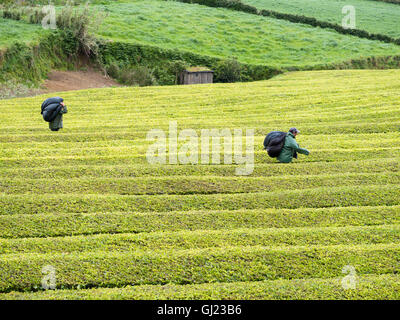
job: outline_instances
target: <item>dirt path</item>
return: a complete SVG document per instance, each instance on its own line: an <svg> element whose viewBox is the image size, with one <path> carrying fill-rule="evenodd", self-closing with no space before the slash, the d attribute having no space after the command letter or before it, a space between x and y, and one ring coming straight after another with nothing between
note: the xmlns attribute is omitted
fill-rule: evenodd
<svg viewBox="0 0 400 320"><path fill-rule="evenodd" d="M49 74L47 79L42 86L41 93L47 93L61 91L66 91L86 89L93 88L101 88L117 86L122 86L114 80L109 78L104 77L104 75L98 71L89 70L87 71L53 71Z"/></svg>

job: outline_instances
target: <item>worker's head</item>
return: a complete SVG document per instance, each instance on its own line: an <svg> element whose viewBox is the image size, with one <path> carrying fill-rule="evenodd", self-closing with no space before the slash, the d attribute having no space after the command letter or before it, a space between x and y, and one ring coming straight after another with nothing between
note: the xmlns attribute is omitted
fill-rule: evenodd
<svg viewBox="0 0 400 320"><path fill-rule="evenodd" d="M289 129L289 133L290 131L294 136L298 136L296 135L300 133L300 132L297 128L293 127Z"/></svg>

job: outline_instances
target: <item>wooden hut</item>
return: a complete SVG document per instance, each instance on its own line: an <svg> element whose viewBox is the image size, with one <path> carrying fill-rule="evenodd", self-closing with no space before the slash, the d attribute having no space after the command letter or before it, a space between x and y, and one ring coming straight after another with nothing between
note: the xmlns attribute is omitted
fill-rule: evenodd
<svg viewBox="0 0 400 320"><path fill-rule="evenodd" d="M187 69L181 73L180 82L182 84L198 84L213 83L213 71L207 68L203 67L192 67Z"/></svg>

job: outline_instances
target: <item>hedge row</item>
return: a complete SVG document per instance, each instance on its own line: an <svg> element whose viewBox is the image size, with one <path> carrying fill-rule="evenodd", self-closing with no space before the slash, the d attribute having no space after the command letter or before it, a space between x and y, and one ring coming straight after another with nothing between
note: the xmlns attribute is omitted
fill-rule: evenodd
<svg viewBox="0 0 400 320"><path fill-rule="evenodd" d="M316 279L271 280L267 281L223 283L192 284L180 285L171 284L160 286L149 285L133 286L128 286L121 288L103 288L72 290L51 290L36 292L13 292L0 295L0 300L99 300L174 300L185 299L200 300L223 300L227 299L240 300L296 300L326 300L330 299L341 300L359 299L372 300L400 300L400 277L396 275L358 275L356 279L356 289L343 290L341 278Z"/></svg>
<svg viewBox="0 0 400 320"><path fill-rule="evenodd" d="M390 3L396 4L400 4L400 0L373 0L376 1L380 1Z"/></svg>
<svg viewBox="0 0 400 320"><path fill-rule="evenodd" d="M232 10L241 11L248 13L254 14L258 14L259 12L257 8L253 6L242 3L240 0L177 0L180 2L187 3L191 3L191 4L195 3L207 6L214 7L218 7L227 8Z"/></svg>
<svg viewBox="0 0 400 320"><path fill-rule="evenodd" d="M265 192L275 192L287 190L298 190L310 188L349 186L355 185L359 186L372 185L400 185L400 173L391 172L390 174L386 173L373 174L367 173L341 174L328 175L324 174L309 176L302 175L296 176L290 175L270 177L266 179L262 177L220 177L210 176L194 177L180 176L176 177L116 178L101 178L59 179L24 179L20 180L0 179L0 193L5 194L106 194L133 195L155 195L168 194L172 195L209 194L231 194Z"/></svg>
<svg viewBox="0 0 400 320"><path fill-rule="evenodd" d="M32 152L35 150L45 151L50 146L59 150L74 148L78 147L88 149L94 149L107 147L118 148L130 147L137 152L143 152L153 142L146 139L146 137L134 132L120 133L118 136L111 133L104 132L102 136L93 133L90 137L98 139L88 139L85 141L71 141L71 135L78 138L79 134L72 133L63 135L64 141L53 141L46 138L53 136L46 134L39 135L41 139L30 140L35 136L25 136L25 139L17 139L20 137L10 136L10 141L4 141L7 136L0 136L0 147L6 154L8 150L19 149L24 152ZM400 133L394 132L390 134L383 133L373 134L347 135L329 135L321 134L317 135L311 134L302 134L301 139L301 143L325 149L341 147L343 149L350 149L360 147L361 144L364 147L380 147L385 148L395 146L400 139ZM254 143L262 147L266 132L262 135L254 135ZM202 134L200 129L194 130L199 137ZM181 147L185 142L180 140L177 144ZM244 136L240 139L245 145L246 137ZM167 134L168 129L164 130Z"/></svg>
<svg viewBox="0 0 400 320"><path fill-rule="evenodd" d="M333 117L332 121L319 120L311 120L314 115L309 114L301 120L295 119L291 120L277 119L273 122L266 122L263 116L254 116L261 118L260 120L227 118L227 122L223 123L215 119L209 119L205 118L196 123L196 118L185 120L185 113L175 117L179 122L179 130L189 128L197 128L201 125L202 129L212 128L219 129L229 128L230 130L242 128L244 136L246 128L253 129L255 136L264 137L269 131L276 130L278 125L282 131L295 123L303 128L307 135L315 135L324 133L325 135L350 134L361 132L367 134L378 133L397 132L400 126L400 119L394 112L393 116L362 117L358 120L349 120L344 117ZM135 140L139 139L144 140L149 130L155 128L165 130L168 134L168 119L161 118L158 123L151 121L145 121L133 127L127 123L138 119L133 115L127 114L122 123L117 125L118 120L111 120L112 114L107 118L83 115L81 120L70 119L68 130L64 131L62 136L50 135L41 131L38 115L34 113L26 118L25 127L18 129L12 125L12 119L5 119L0 130L0 143L25 140L42 141L44 137L49 137L49 142L62 141L65 136L66 142L71 141L81 142L103 140L95 128L93 124L98 123L98 130L102 130L109 140L121 139L126 140L131 137ZM196 134L201 135L200 128ZM97 92L90 91L94 96ZM286 114L282 113L282 117L286 117ZM80 109L75 111L81 113ZM235 103L234 107L239 108ZM20 116L15 113L15 117ZM108 119L109 125L106 125Z"/></svg>
<svg viewBox="0 0 400 320"><path fill-rule="evenodd" d="M239 0L175 0L177 1L187 3L195 3L212 7L219 7L254 14L271 17L278 19L281 19L296 23L307 24L316 27L333 29L339 33L352 35L357 37L397 44L400 45L400 39L380 34L372 34L366 31L358 29L347 29L337 24L318 20L316 18L299 15L283 13L271 10L259 10L255 7L250 5L244 4ZM387 0L396 2L394 3L399 3L398 0Z"/></svg>
<svg viewBox="0 0 400 320"><path fill-rule="evenodd" d="M307 122L297 122L307 134L321 134L323 131L326 135L339 134L353 134L361 132L366 133L378 133L397 132L400 126L400 122L396 118L391 121L383 119L385 121L371 121L357 122L355 119L354 122L337 122L327 124L318 122L313 123ZM142 127L134 127L127 125L116 125L112 127L101 124L95 129L92 127L89 128L83 124L79 126L68 127L73 129L73 133L69 130L64 131L62 135L55 135L49 136L50 141L63 141L64 137L69 141L83 142L96 140L99 136L98 132L104 132L109 138L112 134L116 137L121 136L121 131L129 137L129 134L136 134L136 137L145 137L149 130L150 124L146 124ZM43 128L39 126L37 120L30 126L28 125L21 129L14 126L4 127L0 128L0 142L5 142L10 141L27 139L28 136L37 141L41 140L48 135L42 135ZM272 125L265 126L259 125L253 125L255 135L261 136L277 128ZM289 121L286 122L280 121L279 126L284 128L288 128L294 123ZM236 126L240 126L240 120L235 120ZM219 124L217 128L225 128L226 125ZM183 129L183 125L178 127ZM35 139L36 132L38 135ZM188 127L193 128L193 125ZM158 126L155 128L161 128Z"/></svg>
<svg viewBox="0 0 400 320"><path fill-rule="evenodd" d="M127 212L157 212L203 210L233 210L240 209L287 208L291 209L307 207L311 208L357 206L391 206L400 204L399 192L400 186L396 185L380 186L371 185L364 186L321 188L287 191L239 194L193 195L141 195L68 195L64 194L50 195L0 195L0 215L37 214L48 212L57 213L87 213L116 211Z"/></svg>
<svg viewBox="0 0 400 320"><path fill-rule="evenodd" d="M173 49L164 49L159 47L147 45L108 41L101 41L99 47L99 60L103 65L108 66L115 62L121 63L126 66L139 64L162 67L168 65L168 63L181 61L189 65L199 65L207 67L214 70L218 69L218 65L226 59L207 56L181 50ZM282 70L264 65L258 65L239 63L241 70L241 81L252 81L268 79L278 74L282 73ZM218 81L218 74L216 74L217 79Z"/></svg>
<svg viewBox="0 0 400 320"><path fill-rule="evenodd" d="M147 250L156 251L178 249L195 249L217 247L222 248L228 246L263 246L267 247L300 246L337 245L344 244L360 245L365 244L400 243L400 226L392 225L360 227L334 227L320 228L316 227L288 229L283 228L277 229L247 229L243 228L230 230L214 230L167 232L160 232L133 234L102 234L90 236L62 237L52 238L0 239L0 255L9 254L18 254L35 253L52 254L96 251L119 252L133 252Z"/></svg>
<svg viewBox="0 0 400 320"><path fill-rule="evenodd" d="M28 142L26 143L0 144L2 151L2 157L7 158L18 157L39 156L43 157L52 155L56 149L58 156L75 155L77 156L99 154L97 155L108 155L115 151L122 153L130 152L133 156L146 154L147 151L152 142L144 139L136 139L132 140L120 139L118 140L98 141L83 143L66 142L62 143L55 142L55 143L46 142L36 143ZM365 149L375 148L380 149L390 148L399 143L400 139L396 137L389 136L385 138L364 140L362 139L356 140L337 138L326 139L315 137L302 137L301 145L306 146L311 150L336 150L339 146L341 150L349 150L360 149L361 145ZM258 136L254 138L255 149L259 151L263 149L263 142L265 137ZM179 150L185 143L180 141L177 145ZM196 153L201 151L200 142L196 149ZM245 146L246 143L245 136L241 140ZM210 147L209 152L216 152ZM225 140L221 139L222 144ZM223 145L220 150L223 151ZM52 149L48 149L51 145Z"/></svg>
<svg viewBox="0 0 400 320"><path fill-rule="evenodd" d="M90 155L78 154L73 155L73 151L69 154L41 157L37 155L36 157L19 155L11 158L1 158L0 164L0 168L12 168L16 166L23 166L33 168L44 167L56 167L63 161L70 166L93 165L109 166L112 165L126 165L128 166L149 164L145 154L142 155L132 154L132 150L126 149L120 154L114 155L116 151L122 151L117 149L112 149L105 155L108 151L104 150L103 155L99 155L103 152L92 151ZM400 148L364 148L352 150L331 149L325 150L313 150L311 154L307 157L301 157L298 162L333 162L353 160L372 160L394 158L400 156ZM271 163L275 163L278 161L274 158L270 158L260 145L254 152L254 164ZM223 164L223 155L220 156L221 164ZM291 166L291 163L286 166Z"/></svg>
<svg viewBox="0 0 400 320"><path fill-rule="evenodd" d="M159 284L196 284L214 282L256 281L282 279L311 278L328 278L342 276L342 267L349 265L353 266L358 274L391 274L400 272L398 244L376 244L378 245L342 246L320 246L279 248L261 247L233 247L181 250L167 250L160 252L113 253L101 252L63 254L28 254L4 255L0 261L0 292L21 291L31 291L40 287L43 276L42 271L43 266L52 266L56 272L56 286L60 289L82 287L80 288L101 287L122 287L128 285Z"/></svg>
<svg viewBox="0 0 400 320"><path fill-rule="evenodd" d="M205 165L201 166L185 165L168 165L158 166L138 165L122 166L117 164L113 166L93 166L85 165L67 166L59 167L59 166L43 168L39 167L31 168L18 168L4 169L0 170L0 178L19 179L46 179L89 178L99 177L108 178L150 177L179 176L218 176L222 177L235 176L236 165ZM283 175L315 175L323 173L327 175L331 174L348 173L383 173L400 172L400 164L397 157L392 159L360 160L351 160L340 162L330 162L324 163L320 162L294 163L288 166L278 166L272 163L264 164L256 164L251 177L269 177Z"/></svg>
<svg viewBox="0 0 400 320"><path fill-rule="evenodd" d="M211 210L178 212L143 213L131 212L135 209L124 212L69 213L48 213L29 215L0 215L0 234L2 238L52 237L78 235L87 235L103 233L133 233L161 231L166 232L185 230L230 230L240 228L283 228L316 227L371 226L386 224L400 224L400 206L368 206L365 207L311 208L289 209L264 209L250 210L246 209L238 210Z"/></svg>
<svg viewBox="0 0 400 320"><path fill-rule="evenodd" d="M380 122L386 122L390 119L394 122L400 123L400 117L393 112L395 106L389 111L390 106L378 110L371 107L363 106L363 115L355 108L351 111L346 109L346 114L340 114L333 112L323 112L319 108L309 112L306 109L307 115L307 119L301 118L297 115L291 115L291 119L302 125L315 126L322 130L326 127L330 127L332 124L340 122L343 124L352 121L354 125L360 125L361 123L368 124L368 120L374 120L377 124ZM108 119L112 124L121 119L109 119L117 113L124 113L125 118L121 120L119 128L123 129L123 124L127 125L128 122L143 116L144 111L138 110L131 110L127 111L127 107L132 101L128 101L122 106L115 106L114 110L110 112L115 103L107 100L99 99L97 103L105 103L109 104L108 108L101 114L95 114L90 110L82 110L80 103L85 104L87 101L75 101L71 102L72 106L76 112L89 112L81 117L72 118L68 123L72 126L80 133L85 128L85 132L96 134L94 127L87 128L84 124L91 124L94 122L104 126ZM146 136L145 130L149 128L160 128L168 130L168 123L171 118L167 118L166 115L158 115L157 120L152 119L156 112L149 112L145 115L151 118L144 123L139 123L125 132L127 136L124 140L130 137L144 141ZM255 113L244 115L238 121L234 116L239 116L238 111L231 115L227 120L235 120L238 125L245 125L252 124L259 136L265 136L265 130L263 124L265 125L264 115L260 115L260 110L255 110ZM220 120L221 118L220 112L208 117L204 117L201 121L203 128L226 128ZM189 116L188 108L182 108L181 113L177 117L179 121L179 128L193 128L196 123L196 118L188 119L183 123L183 119ZM280 116L272 114L268 119L271 123L279 122L282 126L289 122L283 117L289 117L290 111L283 111L279 110ZM197 116L201 107L206 108L210 107L211 101L204 101L203 97L203 101L199 101L199 106L193 106L192 116ZM28 114L32 116L26 119L26 126L29 127L38 123L37 117L33 117L32 111L30 109ZM22 117L25 113L14 111L8 113L4 110L0 115L5 117L11 115L18 117ZM256 101L249 96L247 106L251 109L262 97L258 97ZM5 119L3 123L4 125L0 132L5 132L7 127L12 124L12 119ZM116 129L109 126L106 134L110 135L114 131L117 135ZM232 102L236 108L240 102L236 96ZM169 97L158 98L158 101L165 102ZM194 103L184 98L181 99L186 102L191 106ZM219 107L223 110L227 108L226 104ZM196 132L201 135L201 128L197 128ZM46 133L42 132L36 139ZM178 109L180 105L173 105ZM141 104L146 101L140 101ZM39 102L30 102L36 104ZM264 132L260 131L261 127ZM242 99L246 99L245 95ZM136 133L136 137L132 135ZM107 139L102 138L103 141Z"/></svg>

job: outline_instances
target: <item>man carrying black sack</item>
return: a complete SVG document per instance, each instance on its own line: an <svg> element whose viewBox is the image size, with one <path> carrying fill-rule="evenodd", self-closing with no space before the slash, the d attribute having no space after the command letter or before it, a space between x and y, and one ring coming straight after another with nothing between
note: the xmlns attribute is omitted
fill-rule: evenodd
<svg viewBox="0 0 400 320"><path fill-rule="evenodd" d="M301 148L300 148L295 139L295 138L300 132L299 130L295 128L291 128L287 134L286 135L284 143L282 150L277 158L278 161L282 163L288 163L292 162L292 159L295 158L297 159L297 153L303 154L305 155L309 155L310 153L307 149Z"/></svg>
<svg viewBox="0 0 400 320"><path fill-rule="evenodd" d="M63 101L63 99L59 97L55 97L45 100L42 104L41 109L41 113L45 121L49 122L49 128L53 131L57 131L63 127L63 114L67 113L67 108Z"/></svg>
<svg viewBox="0 0 400 320"><path fill-rule="evenodd" d="M291 128L288 133L279 131L273 131L269 133L266 137L264 141L264 148L268 153L269 156L275 158L279 161L283 163L287 163L291 162L293 158L297 158L297 152L307 155L310 154L308 150L299 147L299 146L295 140L296 135L300 132L295 128Z"/></svg>

